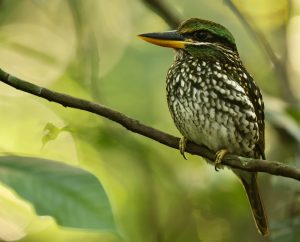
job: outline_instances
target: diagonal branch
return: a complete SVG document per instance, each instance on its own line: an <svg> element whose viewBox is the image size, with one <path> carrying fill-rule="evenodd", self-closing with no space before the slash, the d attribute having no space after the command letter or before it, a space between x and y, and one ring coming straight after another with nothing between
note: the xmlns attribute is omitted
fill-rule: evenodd
<svg viewBox="0 0 300 242"><path fill-rule="evenodd" d="M180 23L180 21L175 14L174 15L172 11L170 11L170 6L167 6L163 1L159 0L142 0L143 2L155 12L162 18L163 18L168 25L172 28L177 28Z"/></svg>
<svg viewBox="0 0 300 242"><path fill-rule="evenodd" d="M93 102L50 90L26 81L20 79L11 75L0 69L0 81L17 89L62 105L64 106L87 111L106 118L119 124L131 131L161 143L172 148L178 149L179 138L163 132L141 123L137 120L131 118L119 112L102 105ZM263 172L275 175L292 178L300 181L300 170L296 168L274 161L268 161L248 158L232 155L226 155L222 161L223 164L231 167L253 172ZM186 149L188 153L201 156L210 160L215 160L215 154L211 151L204 147L199 146L193 143L188 142Z"/></svg>
<svg viewBox="0 0 300 242"><path fill-rule="evenodd" d="M265 35L255 24L251 17L245 12L241 12L240 10L232 0L224 0L224 1L238 18L240 19L242 23L258 41L264 49L270 60L274 66L274 72L277 74L279 83L283 98L287 101L294 104L297 100L292 90L289 82L288 75L285 62L280 60L277 56L275 52L267 39Z"/></svg>

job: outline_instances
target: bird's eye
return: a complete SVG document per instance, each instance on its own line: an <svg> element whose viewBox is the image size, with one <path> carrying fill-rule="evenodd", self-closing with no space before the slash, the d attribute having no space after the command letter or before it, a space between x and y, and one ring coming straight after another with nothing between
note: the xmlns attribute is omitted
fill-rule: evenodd
<svg viewBox="0 0 300 242"><path fill-rule="evenodd" d="M207 40L211 37L211 34L209 32L205 31L197 31L194 33L194 37L198 40L202 41Z"/></svg>

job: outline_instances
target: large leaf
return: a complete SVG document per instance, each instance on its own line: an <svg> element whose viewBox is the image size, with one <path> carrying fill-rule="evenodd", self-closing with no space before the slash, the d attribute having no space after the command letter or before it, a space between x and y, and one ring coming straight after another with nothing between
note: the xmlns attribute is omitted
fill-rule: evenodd
<svg viewBox="0 0 300 242"><path fill-rule="evenodd" d="M0 181L13 188L19 195L33 204L36 210L39 215L48 215L54 217L59 225L68 227L79 228L103 230L114 230L114 224L111 208L106 194L102 186L95 176L84 170L57 162L38 158L13 156L0 156Z"/></svg>

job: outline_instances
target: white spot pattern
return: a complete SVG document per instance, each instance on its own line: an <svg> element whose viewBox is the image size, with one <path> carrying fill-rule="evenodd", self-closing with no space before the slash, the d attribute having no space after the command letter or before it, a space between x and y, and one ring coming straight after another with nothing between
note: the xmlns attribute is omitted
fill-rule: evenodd
<svg viewBox="0 0 300 242"><path fill-rule="evenodd" d="M252 156L255 145L259 139L259 130L258 119L253 104L247 95L247 91L227 72L230 70L236 72L236 78L247 81L251 76L244 73L236 63L229 64L216 61L203 61L185 53L179 53L167 76L167 94L169 107L173 119L177 127L183 136L198 144L205 145L209 148L216 151L220 149L225 148L231 152L236 154ZM258 88L257 88L254 93L261 98ZM259 97L257 102L260 106L263 105L262 101ZM232 54L232 59L237 57ZM245 87L249 86L246 83Z"/></svg>

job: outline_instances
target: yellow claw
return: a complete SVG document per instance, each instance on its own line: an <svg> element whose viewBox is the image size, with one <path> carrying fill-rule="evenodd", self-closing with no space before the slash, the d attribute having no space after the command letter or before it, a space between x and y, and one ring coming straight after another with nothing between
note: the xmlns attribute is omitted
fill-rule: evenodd
<svg viewBox="0 0 300 242"><path fill-rule="evenodd" d="M219 150L216 154L216 158L214 163L215 165L215 170L217 171L222 168L221 161L222 163L222 160L227 153L228 153L228 150L224 149Z"/></svg>
<svg viewBox="0 0 300 242"><path fill-rule="evenodd" d="M179 150L181 154L184 158L184 159L188 160L187 159L185 155L185 152L187 140L187 138L183 137L182 136L179 142Z"/></svg>

